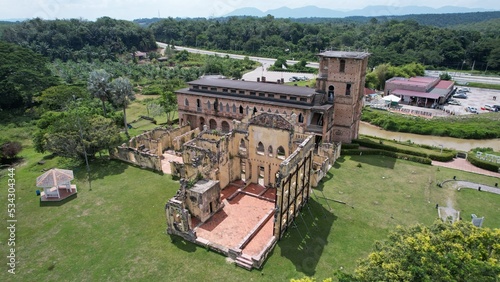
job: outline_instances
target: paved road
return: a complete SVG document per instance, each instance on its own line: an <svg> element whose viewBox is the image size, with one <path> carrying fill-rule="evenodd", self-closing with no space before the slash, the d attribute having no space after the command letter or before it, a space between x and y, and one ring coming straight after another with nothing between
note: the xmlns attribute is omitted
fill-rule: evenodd
<svg viewBox="0 0 500 282"><path fill-rule="evenodd" d="M179 46L175 46L175 49L180 50L185 50L189 52L194 53L209 55L228 56L235 59L243 59L247 56L245 55L232 54L228 53L211 51L187 47ZM277 59L252 56L248 56L250 60L257 61L268 66L272 65ZM309 62L307 66L315 68L319 68L319 62ZM160 48L164 48L168 45L166 43L156 42ZM287 60L287 64L292 65L299 62L295 60Z"/></svg>
<svg viewBox="0 0 500 282"><path fill-rule="evenodd" d="M490 84L500 84L500 76L482 76L472 75L467 73L455 72L448 72L452 77L452 79L462 84L464 84L467 82L474 82ZM439 75L444 72L442 71L432 71L426 70L425 72L426 76L439 77Z"/></svg>
<svg viewBox="0 0 500 282"><path fill-rule="evenodd" d="M489 192L491 193L500 194L500 188L496 188L492 186L485 185L467 181L456 181L450 180L452 181L445 181L452 183L453 187L457 189L470 189L479 190L479 186L481 189L481 191Z"/></svg>
<svg viewBox="0 0 500 282"><path fill-rule="evenodd" d="M461 83L470 82L477 82L491 84L500 84L500 76L474 76L467 73L455 72L447 72L452 76L453 80ZM181 50L185 50L189 52L210 55L228 56L235 59L243 59L247 56L243 55L233 54L222 52L209 51L205 50L187 47L179 46L175 46L176 49ZM273 64L277 59L252 56L249 56L249 59L260 62L264 66L269 66ZM432 76L437 77L443 72L439 71L427 71L424 73L428 76ZM319 62L309 62L307 65L308 67L319 68ZM157 45L162 48L165 48L168 44L157 41ZM299 62L294 60L287 60L287 64L292 65ZM281 77L273 77L272 81ZM258 72L258 68L256 71Z"/></svg>

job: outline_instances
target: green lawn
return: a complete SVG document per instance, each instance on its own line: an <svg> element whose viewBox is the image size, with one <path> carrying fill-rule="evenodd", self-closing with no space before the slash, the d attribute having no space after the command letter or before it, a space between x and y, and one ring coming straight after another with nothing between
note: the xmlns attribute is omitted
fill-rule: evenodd
<svg viewBox="0 0 500 282"><path fill-rule="evenodd" d="M71 168L72 163L56 158L47 158L29 148L21 152L26 161L16 168L17 208L16 254L18 261L15 277L4 271L0 274L0 281L53 281L66 280L89 281L103 280L176 281L284 281L306 275L322 279L333 275L333 271L342 267L348 271L354 270L356 260L368 254L374 241L384 239L390 229L396 226L417 223L431 224L438 216L434 204L446 205L450 198L456 209L461 210L464 219L469 220L471 212L486 217L485 226L500 228L500 221L494 217L499 211L498 203L500 196L466 189L459 191L437 187L436 182L451 178L456 174L458 178L483 183L493 183L493 178L449 169L433 167L385 157L373 156L342 157L330 172L310 200L309 206L296 221L298 228L291 228L283 240L279 242L262 269L249 272L226 262L225 257L177 238L172 242L170 236L165 234L165 202L176 193L179 184L168 176L133 167L118 161L94 161L91 165L92 176L91 191L88 184L84 166L74 167L78 192L78 197L59 206L40 207L34 183L42 169L54 167ZM7 254L7 233L2 231L0 239L2 254ZM7 202L5 194L0 194L0 201L5 211ZM0 180L1 185L8 186L4 173ZM321 197L343 201L347 204L326 200ZM6 215L4 211L2 218L5 225ZM36 163L41 160L46 162L42 165ZM6 263L6 255L1 260Z"/></svg>

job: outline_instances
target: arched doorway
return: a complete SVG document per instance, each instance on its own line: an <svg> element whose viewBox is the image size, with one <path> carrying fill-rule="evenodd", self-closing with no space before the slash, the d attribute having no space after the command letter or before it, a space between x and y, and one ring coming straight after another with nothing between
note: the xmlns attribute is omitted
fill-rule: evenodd
<svg viewBox="0 0 500 282"><path fill-rule="evenodd" d="M212 130L216 130L217 128L217 123L214 119L210 119L209 124L209 129Z"/></svg>
<svg viewBox="0 0 500 282"><path fill-rule="evenodd" d="M228 133L230 131L230 127L228 122L226 121L222 121L222 132L224 133Z"/></svg>
<svg viewBox="0 0 500 282"><path fill-rule="evenodd" d="M205 124L205 119L202 117L200 117L199 120L199 126L200 130L203 130L203 128Z"/></svg>

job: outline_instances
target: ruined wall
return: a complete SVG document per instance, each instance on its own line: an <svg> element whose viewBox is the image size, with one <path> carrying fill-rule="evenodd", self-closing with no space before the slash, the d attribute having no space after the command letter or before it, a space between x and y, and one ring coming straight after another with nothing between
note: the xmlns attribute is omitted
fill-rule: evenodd
<svg viewBox="0 0 500 282"><path fill-rule="evenodd" d="M274 230L274 236L281 238L287 228L293 221L302 207L309 199L311 186L311 173L314 144L314 137L310 136L280 165L277 181L278 181L275 219Z"/></svg>
<svg viewBox="0 0 500 282"><path fill-rule="evenodd" d="M258 182L260 172L259 167L264 168L263 177L265 186L276 186L276 172L278 172L280 163L291 153L293 146L291 140L290 131L280 129L249 125L248 146L247 150L248 154L248 159L251 169L251 182L256 183ZM277 152L279 147L284 148L284 155L278 155ZM260 142L263 146L263 151L257 150ZM272 149L272 153L270 152L270 148Z"/></svg>
<svg viewBox="0 0 500 282"><path fill-rule="evenodd" d="M200 180L191 188L186 190L186 206L193 216L197 217L200 221L204 222L210 218L220 207L221 203L220 196L220 185L218 181L214 181ZM210 187L203 188L202 185L207 185Z"/></svg>
<svg viewBox="0 0 500 282"><path fill-rule="evenodd" d="M157 171L162 171L161 161L159 156L149 153L140 151L132 148L119 146L121 147L114 148L110 150L110 154L111 158L122 160L144 168L148 168Z"/></svg>

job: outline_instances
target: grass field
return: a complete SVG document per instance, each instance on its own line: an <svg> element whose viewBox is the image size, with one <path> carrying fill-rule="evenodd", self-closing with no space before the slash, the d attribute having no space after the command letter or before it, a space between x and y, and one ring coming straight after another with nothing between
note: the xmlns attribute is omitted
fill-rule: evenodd
<svg viewBox="0 0 500 282"><path fill-rule="evenodd" d="M385 157L371 156L342 157L332 169L321 186L315 189L308 207L296 221L298 228L291 228L283 240L279 242L262 270L249 272L226 262L225 257L177 238L173 239L165 233L165 202L177 192L178 184L168 175L162 175L115 161L96 160L92 164L91 190L87 181L84 166L74 167L78 191L78 197L59 206L40 207L34 182L44 168L58 167L71 168L71 164L60 159L44 157L28 148L21 153L26 161L16 168L16 213L17 221L16 238L17 274L13 277L4 270L0 275L0 281L65 281L128 280L151 281L159 280L174 281L283 281L307 275L322 279L333 275L333 271L341 267L352 272L358 259L368 254L374 241L384 239L389 230L396 226L417 223L431 224L437 218L436 203L443 205L451 201L467 220L471 213L487 217L483 226L500 228L498 216L500 196L464 189L458 191L436 187L436 181L457 177L481 183L490 183L496 180L490 177L423 165ZM7 253L7 234L3 231L1 237L2 254ZM0 180L1 185L7 186L7 178L4 173ZM2 193L0 200L6 211L6 197ZM346 205L323 198L345 201ZM6 212L1 216L5 225ZM41 160L46 161L42 166L37 162ZM4 264L7 256L1 255Z"/></svg>

